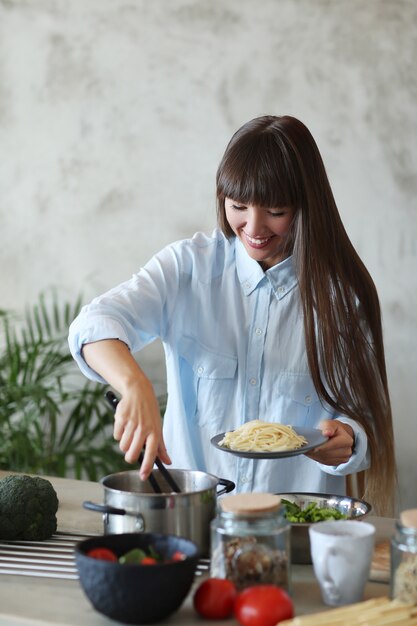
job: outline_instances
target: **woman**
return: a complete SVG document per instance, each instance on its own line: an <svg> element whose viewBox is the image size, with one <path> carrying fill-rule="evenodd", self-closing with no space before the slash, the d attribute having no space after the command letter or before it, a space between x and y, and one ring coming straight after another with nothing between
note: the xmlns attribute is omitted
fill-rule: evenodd
<svg viewBox="0 0 417 626"><path fill-rule="evenodd" d="M145 457L141 467L142 480L148 476L157 453L163 462L182 468L198 469L234 480L239 491L308 491L344 494L347 475L367 469L365 496L379 513L391 511L395 474L393 430L383 348L380 309L375 286L344 230L317 146L308 129L294 117L263 116L247 123L233 135L217 171L218 229L210 237L200 233L166 247L130 280L86 305L70 329L70 348L84 374L112 385L122 396L115 415L114 435L128 462L134 462L146 443ZM224 453L210 445L210 437L257 418L301 427L318 428L329 438L325 444L307 454L279 460L252 460ZM150 382L131 354L158 338L162 340L166 356L168 401L162 429L157 400Z"/></svg>

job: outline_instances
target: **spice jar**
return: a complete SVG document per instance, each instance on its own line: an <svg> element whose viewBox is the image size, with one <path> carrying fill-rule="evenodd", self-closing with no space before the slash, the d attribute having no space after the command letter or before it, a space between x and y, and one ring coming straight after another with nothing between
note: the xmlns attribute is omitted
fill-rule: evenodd
<svg viewBox="0 0 417 626"><path fill-rule="evenodd" d="M265 493L248 493L225 497L219 500L217 516L211 523L211 576L230 579L238 590L258 584L274 584L289 591L290 583L289 569L290 537L290 525L285 517L279 496Z"/></svg>
<svg viewBox="0 0 417 626"><path fill-rule="evenodd" d="M391 598L396 599L400 601L417 605L417 509L412 509L401 512L400 519L396 523L396 530L391 542Z"/></svg>

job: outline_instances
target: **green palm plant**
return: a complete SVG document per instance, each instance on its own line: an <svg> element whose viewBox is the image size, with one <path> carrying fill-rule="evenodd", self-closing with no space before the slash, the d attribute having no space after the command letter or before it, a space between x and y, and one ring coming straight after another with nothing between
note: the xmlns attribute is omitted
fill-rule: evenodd
<svg viewBox="0 0 417 626"><path fill-rule="evenodd" d="M72 306L69 302L60 303L54 291L49 297L41 295L38 302L27 311L21 320L9 311L0 311L0 469L55 476L72 476L96 481L101 476L130 467L125 462L121 453L112 437L113 413L105 401L103 385L86 380L79 372L68 350L67 341L68 328L81 306L80 297Z"/></svg>

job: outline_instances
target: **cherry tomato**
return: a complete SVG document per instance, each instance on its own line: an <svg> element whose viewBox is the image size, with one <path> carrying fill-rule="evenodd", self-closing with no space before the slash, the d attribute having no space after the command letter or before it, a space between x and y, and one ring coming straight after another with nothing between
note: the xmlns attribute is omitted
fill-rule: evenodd
<svg viewBox="0 0 417 626"><path fill-rule="evenodd" d="M182 552L178 550L174 552L171 558L172 561L182 561L186 559L186 555Z"/></svg>
<svg viewBox="0 0 417 626"><path fill-rule="evenodd" d="M102 547L104 548L94 548L87 552L87 556L97 559L112 561L116 562L118 560L117 557L113 551L107 548Z"/></svg>
<svg viewBox="0 0 417 626"><path fill-rule="evenodd" d="M224 619L230 617L233 613L234 604L237 592L233 583L227 579L213 578L207 578L200 584L195 593L193 599L194 608L200 616L206 619Z"/></svg>
<svg viewBox="0 0 417 626"><path fill-rule="evenodd" d="M157 561L155 558L151 557L144 557L140 562L141 565L152 565L157 563Z"/></svg>
<svg viewBox="0 0 417 626"><path fill-rule="evenodd" d="M294 609L292 601L286 591L274 585L259 585L247 588L239 593L236 598L234 608L234 614L239 623L243 626L274 626L284 620L294 617Z"/></svg>

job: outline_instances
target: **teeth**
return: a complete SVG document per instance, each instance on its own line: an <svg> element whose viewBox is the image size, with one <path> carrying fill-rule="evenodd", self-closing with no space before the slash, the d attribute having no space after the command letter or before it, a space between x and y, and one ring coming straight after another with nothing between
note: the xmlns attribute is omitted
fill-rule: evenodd
<svg viewBox="0 0 417 626"><path fill-rule="evenodd" d="M247 238L250 243L257 245L261 245L265 243L269 240L269 238L261 239L256 239L252 238L247 235L246 236Z"/></svg>

